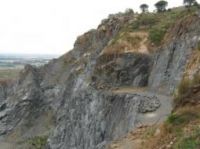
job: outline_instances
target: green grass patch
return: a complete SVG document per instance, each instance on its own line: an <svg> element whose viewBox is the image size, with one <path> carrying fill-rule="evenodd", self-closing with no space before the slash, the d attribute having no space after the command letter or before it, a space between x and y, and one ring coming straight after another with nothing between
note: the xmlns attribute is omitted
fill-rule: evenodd
<svg viewBox="0 0 200 149"><path fill-rule="evenodd" d="M166 133L173 134L177 137L182 137L183 133L183 127L187 125L191 122L199 119L199 114L197 112L190 110L184 110L186 111L182 111L178 113L173 113L170 115L168 117L164 125L165 127L164 126Z"/></svg>
<svg viewBox="0 0 200 149"><path fill-rule="evenodd" d="M44 149L46 144L47 144L47 138L49 137L45 136L37 136L28 140L28 144L29 144L35 149Z"/></svg>
<svg viewBox="0 0 200 149"><path fill-rule="evenodd" d="M181 139L181 142L180 140L174 148L175 149L199 149L200 145L200 141L197 140L193 137L187 137L189 138L185 138Z"/></svg>
<svg viewBox="0 0 200 149"><path fill-rule="evenodd" d="M160 44L164 37L167 30L167 27L163 26L155 26L154 28L150 29L149 34L149 38L150 42L154 43L156 45L160 45Z"/></svg>
<svg viewBox="0 0 200 149"><path fill-rule="evenodd" d="M188 136L183 136L180 138L179 139L175 145L174 145L173 149L199 149L200 147L200 129L198 128L192 132L193 133L188 135L187 133Z"/></svg>
<svg viewBox="0 0 200 149"><path fill-rule="evenodd" d="M199 115L196 113L192 111L185 111L179 114L176 114L174 113L169 116L166 122L169 124L176 126L183 125L185 125L194 120L199 118Z"/></svg>
<svg viewBox="0 0 200 149"><path fill-rule="evenodd" d="M136 31L140 30L144 30L149 32L149 40L156 45L160 45L168 29L180 19L186 16L193 15L196 10L197 10L196 8L192 8L191 11L186 10L188 9L182 8L179 8L175 9L170 10L172 11L168 11L161 13L150 13L142 14L138 16L137 20L132 23L132 30Z"/></svg>
<svg viewBox="0 0 200 149"><path fill-rule="evenodd" d="M180 118L177 114L173 114L169 115L169 116L167 120L168 125L169 124L175 125L179 124L177 125L182 124L183 120L184 119Z"/></svg>
<svg viewBox="0 0 200 149"><path fill-rule="evenodd" d="M136 21L133 22L132 27L133 30L138 30L142 28L146 29L150 29L152 26L156 25L159 21L159 19L156 14L148 13L146 14L141 14Z"/></svg>

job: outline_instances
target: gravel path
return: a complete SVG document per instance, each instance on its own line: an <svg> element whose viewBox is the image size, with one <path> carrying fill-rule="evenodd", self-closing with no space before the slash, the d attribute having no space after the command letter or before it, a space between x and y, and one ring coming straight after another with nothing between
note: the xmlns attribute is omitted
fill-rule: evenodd
<svg viewBox="0 0 200 149"><path fill-rule="evenodd" d="M165 95L156 93L154 92L149 91L145 88L138 88L122 87L124 88L120 88L113 90L112 91L112 92L117 93L137 94L142 96L151 97L156 96L159 100L161 104L159 108L156 111L143 114L138 114L137 121L138 125L150 125L158 123L163 122L166 118L171 112L173 108L172 101L172 97L170 96Z"/></svg>

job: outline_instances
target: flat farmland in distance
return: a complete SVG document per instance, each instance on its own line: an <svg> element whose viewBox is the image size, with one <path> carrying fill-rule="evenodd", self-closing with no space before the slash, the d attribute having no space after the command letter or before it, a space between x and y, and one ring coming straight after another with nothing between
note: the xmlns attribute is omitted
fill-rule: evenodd
<svg viewBox="0 0 200 149"><path fill-rule="evenodd" d="M58 57L58 55L44 55L20 54L0 54L0 81L3 80L12 80L17 78L19 74L19 73L24 67L24 66L28 64L34 66L34 67L38 67L42 66L46 64L51 60Z"/></svg>
<svg viewBox="0 0 200 149"><path fill-rule="evenodd" d="M13 69L15 68L11 69L9 68L5 69L7 68L3 69L0 68L0 80L9 80L16 79L18 77L19 73L21 70L22 69Z"/></svg>

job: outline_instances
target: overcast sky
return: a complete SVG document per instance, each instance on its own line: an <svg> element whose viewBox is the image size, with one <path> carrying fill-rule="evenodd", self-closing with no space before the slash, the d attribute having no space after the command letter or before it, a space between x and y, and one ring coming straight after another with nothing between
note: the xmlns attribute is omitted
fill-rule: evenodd
<svg viewBox="0 0 200 149"><path fill-rule="evenodd" d="M151 9L154 9L154 4L159 0L0 0L0 53L24 53L47 54L62 54L73 48L73 44L77 36L83 33L92 28L96 28L100 21L105 18L111 13L116 13L120 11L123 11L127 8L131 8L135 11L139 11L139 7L141 3L146 3L150 5ZM180 6L183 0L168 0L169 4L169 7Z"/></svg>

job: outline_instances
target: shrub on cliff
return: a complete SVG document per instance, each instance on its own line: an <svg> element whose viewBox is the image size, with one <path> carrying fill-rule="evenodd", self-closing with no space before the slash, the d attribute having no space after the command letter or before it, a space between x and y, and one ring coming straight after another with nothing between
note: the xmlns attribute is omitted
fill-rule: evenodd
<svg viewBox="0 0 200 149"><path fill-rule="evenodd" d="M165 34L167 30L166 26L155 26L157 27L153 27L149 32L149 40L153 43L157 45L159 45L163 39Z"/></svg>
<svg viewBox="0 0 200 149"><path fill-rule="evenodd" d="M159 20L155 14L142 14L142 16L141 14L139 18L138 16L138 20L134 22L133 21L132 27L133 25L133 29L140 29L140 28L144 29L148 29L152 27L153 26L158 23Z"/></svg>
<svg viewBox="0 0 200 149"><path fill-rule="evenodd" d="M144 13L138 16L137 20L135 20L132 24L132 29L133 31L144 30L148 32L149 34L149 41L156 45L160 45L161 41L163 40L166 33L169 28L179 19L180 19L189 14L187 10L178 8L170 11L168 11L161 13ZM191 12L194 12L196 10L191 10Z"/></svg>
<svg viewBox="0 0 200 149"><path fill-rule="evenodd" d="M36 137L29 139L28 142L34 149L44 149L46 144L47 144L47 138L49 137L45 136L36 136Z"/></svg>
<svg viewBox="0 0 200 149"><path fill-rule="evenodd" d="M200 74L195 74L193 77L193 79L190 79L186 77L187 78L183 78L178 87L177 93L175 94L175 98L174 100L175 106L182 106L180 105L187 103L185 102L189 102L187 96L188 96L193 93L193 89L195 90L197 90L193 87L198 86L200 85Z"/></svg>

